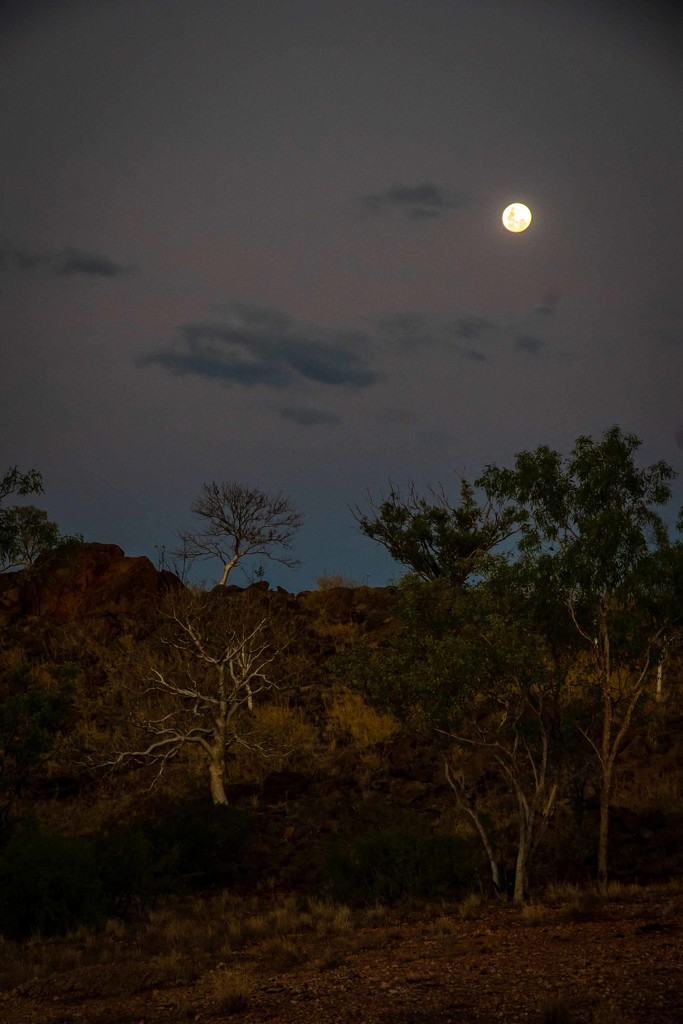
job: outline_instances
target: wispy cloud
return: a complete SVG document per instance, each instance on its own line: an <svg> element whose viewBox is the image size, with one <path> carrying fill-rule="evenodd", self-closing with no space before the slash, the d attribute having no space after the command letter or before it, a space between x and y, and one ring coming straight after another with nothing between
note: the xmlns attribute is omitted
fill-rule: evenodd
<svg viewBox="0 0 683 1024"><path fill-rule="evenodd" d="M186 324L180 327L176 341L137 360L141 366L156 364L177 375L194 375L245 386L262 385L274 388L285 388L301 381L353 389L366 388L378 381L382 375L369 365L368 353L370 338L358 332L326 329L300 325L286 313L236 303L227 309L220 320Z"/></svg>
<svg viewBox="0 0 683 1024"><path fill-rule="evenodd" d="M119 277L130 272L130 268L116 262L105 256L89 253L73 248L66 248L53 259L53 268L58 275L74 275L78 274L102 277Z"/></svg>
<svg viewBox="0 0 683 1024"><path fill-rule="evenodd" d="M478 342L492 336L499 328L493 321L473 316L457 318L453 321L440 321L428 318L423 312L402 312L383 317L374 324L380 338L409 351L417 350L420 346L437 346L441 349L470 360L482 362L488 361L486 354L473 346Z"/></svg>
<svg viewBox="0 0 683 1024"><path fill-rule="evenodd" d="M527 352L532 355L538 355L545 346L545 342L537 337L527 334L521 334L516 337L514 341L515 348Z"/></svg>
<svg viewBox="0 0 683 1024"><path fill-rule="evenodd" d="M440 216L446 211L461 207L465 201L465 196L458 191L444 188L433 182L426 181L411 185L394 184L382 192L371 193L360 198L365 209L375 214L381 214L394 210L401 212L411 219L432 219Z"/></svg>
<svg viewBox="0 0 683 1024"><path fill-rule="evenodd" d="M326 423L330 424L340 422L340 416L321 409L305 407L286 407L279 410L281 416L303 426L308 426Z"/></svg>
<svg viewBox="0 0 683 1024"><path fill-rule="evenodd" d="M0 268L22 272L29 272L42 268L47 271L62 276L83 275L108 278L119 277L130 273L133 268L119 263L106 256L87 252L76 248L66 247L56 252L30 252L9 243L3 243L0 247Z"/></svg>

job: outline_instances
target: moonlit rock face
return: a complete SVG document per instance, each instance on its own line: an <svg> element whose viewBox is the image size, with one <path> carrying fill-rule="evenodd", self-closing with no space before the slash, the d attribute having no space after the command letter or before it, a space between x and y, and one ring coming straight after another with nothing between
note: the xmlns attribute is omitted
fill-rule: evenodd
<svg viewBox="0 0 683 1024"><path fill-rule="evenodd" d="M532 216L530 209L526 205L519 203L513 203L506 208L502 215L502 223L507 230L515 233L523 231L527 229L531 222Z"/></svg>

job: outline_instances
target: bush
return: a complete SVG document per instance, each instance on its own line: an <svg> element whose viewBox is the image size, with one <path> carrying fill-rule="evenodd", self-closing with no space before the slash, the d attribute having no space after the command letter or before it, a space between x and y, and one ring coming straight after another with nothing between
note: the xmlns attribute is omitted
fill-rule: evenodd
<svg viewBox="0 0 683 1024"><path fill-rule="evenodd" d="M102 833L97 837L96 846L101 880L108 907L110 913L119 916L126 914L132 906L142 909L154 902L158 895L172 889L177 875L177 855L174 849L164 851L156 849L153 840L146 832L144 824L137 823L128 829L110 833Z"/></svg>
<svg viewBox="0 0 683 1024"><path fill-rule="evenodd" d="M106 915L106 900L100 880L94 844L87 839L57 836L44 833L34 826L16 827L0 852L0 932L9 938L21 940L34 934L51 935L63 934L79 925L96 926L102 923Z"/></svg>
<svg viewBox="0 0 683 1024"><path fill-rule="evenodd" d="M145 832L151 842L156 859L167 863L179 880L192 887L228 886L238 881L243 882L249 869L247 859L251 829L249 815L244 811L231 806L215 806L207 799L195 798L171 803L146 827Z"/></svg>
<svg viewBox="0 0 683 1024"><path fill-rule="evenodd" d="M455 895L469 882L473 871L469 866L469 856L464 841L455 836L430 834L418 831L383 828L370 831L357 837L337 837L328 844L325 860L326 875L333 899L356 905L380 903L394 904L413 898L437 898Z"/></svg>

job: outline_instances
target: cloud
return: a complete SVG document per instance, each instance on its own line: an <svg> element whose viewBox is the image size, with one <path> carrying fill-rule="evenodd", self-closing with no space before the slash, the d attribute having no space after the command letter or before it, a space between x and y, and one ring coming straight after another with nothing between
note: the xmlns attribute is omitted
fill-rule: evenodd
<svg viewBox="0 0 683 1024"><path fill-rule="evenodd" d="M79 274L102 277L117 277L130 273L132 268L116 262L105 256L86 252L72 247L66 247L58 252L28 252L21 248L5 242L0 249L0 267L21 272L29 272L38 268L44 268L50 272L62 276L69 276Z"/></svg>
<svg viewBox="0 0 683 1024"><path fill-rule="evenodd" d="M336 423L340 422L340 417L335 414L320 409L303 407L287 407L279 410L281 416L303 426L313 425L325 423Z"/></svg>
<svg viewBox="0 0 683 1024"><path fill-rule="evenodd" d="M460 344L458 339L475 342L499 328L493 321L473 316L459 318L451 322L430 321L425 314L418 312L402 312L383 317L375 323L375 329L395 347L397 343L411 352L422 346L436 346L445 351L473 361L487 362L488 358L484 353L470 345Z"/></svg>
<svg viewBox="0 0 683 1024"><path fill-rule="evenodd" d="M143 356L137 363L142 366L157 364L177 375L194 375L247 386L259 384L274 388L285 388L302 380L318 384L358 389L369 387L380 379L381 374L370 367L367 356L370 339L359 332L335 331L298 325L287 313L239 304L227 308L221 321L183 324L175 344Z"/></svg>
<svg viewBox="0 0 683 1024"><path fill-rule="evenodd" d="M456 345L454 347L456 352L463 357L478 362L488 362L488 359L486 355L478 350L464 346Z"/></svg>
<svg viewBox="0 0 683 1024"><path fill-rule="evenodd" d="M456 191L445 189L432 182L426 181L412 185L394 184L382 192L369 194L361 197L361 202L368 211L377 214L382 214L391 210L397 210L404 213L411 219L432 219L438 217L445 211L461 207L465 201L464 195Z"/></svg>
<svg viewBox="0 0 683 1024"><path fill-rule="evenodd" d="M53 259L52 264L54 270L57 274L64 275L82 274L103 277L118 277L131 272L129 268L112 260L105 256L92 254L73 248L65 248Z"/></svg>
<svg viewBox="0 0 683 1024"><path fill-rule="evenodd" d="M514 344L516 348L527 352L533 355L538 355L546 343L539 338L529 335L523 334L525 335L518 335L515 339Z"/></svg>
<svg viewBox="0 0 683 1024"><path fill-rule="evenodd" d="M453 333L456 337L472 340L478 340L487 335L490 335L498 329L498 325L493 321L476 316L460 317L450 325Z"/></svg>

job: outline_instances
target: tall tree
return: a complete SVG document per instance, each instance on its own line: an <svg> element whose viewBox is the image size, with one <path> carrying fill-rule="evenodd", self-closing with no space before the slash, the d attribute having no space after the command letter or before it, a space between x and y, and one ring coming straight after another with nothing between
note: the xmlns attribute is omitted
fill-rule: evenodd
<svg viewBox="0 0 683 1024"><path fill-rule="evenodd" d="M424 581L442 579L452 586L461 587L478 571L482 558L510 536L514 530L514 517L509 509L486 492L480 502L471 484L461 479L459 503L453 503L442 486L429 489L426 495L419 494L414 484L410 484L405 496L398 487L392 486L388 496L376 500L370 495L365 509L358 507L353 511L362 533L386 548L391 556Z"/></svg>
<svg viewBox="0 0 683 1024"><path fill-rule="evenodd" d="M363 649L347 660L342 668L373 699L414 728L433 730L442 741L445 774L457 804L476 830L489 862L493 886L501 892L509 888L516 901L527 896L533 857L555 813L565 780L565 733L563 713L572 697L567 682L569 659L564 648L541 630L541 606L547 602L539 584L502 559L488 561L486 574L465 591L451 588L443 581L425 582L410 574L400 582L398 611L403 627L388 647L380 651Z"/></svg>
<svg viewBox="0 0 683 1024"><path fill-rule="evenodd" d="M502 502L509 502L521 530L520 557L536 562L551 580L584 653L599 698L600 716L598 731L584 730L600 765L600 818L598 848L598 876L603 883L607 880L609 821L616 762L638 704L642 703L678 611L672 597L676 585L672 568L676 549L659 511L669 502L674 471L664 460L640 469L635 460L642 441L613 425L599 441L580 435L568 459L546 446L518 454L513 470L489 466L477 483Z"/></svg>
<svg viewBox="0 0 683 1024"><path fill-rule="evenodd" d="M8 509L5 524L7 531L7 537L4 549L3 571L33 567L39 556L55 549L64 542L57 524L49 520L46 512L31 505L19 506Z"/></svg>
<svg viewBox="0 0 683 1024"><path fill-rule="evenodd" d="M181 531L181 548L176 554L181 559L218 559L224 567L219 585L225 585L232 570L249 557L260 556L292 568L299 563L288 555L293 539L304 520L288 498L280 494L272 495L255 488L232 482L217 483L213 481L202 486L200 495L192 505L192 510L202 523L198 529Z"/></svg>
<svg viewBox="0 0 683 1024"><path fill-rule="evenodd" d="M43 493L43 486L41 474L33 469L23 472L15 465L7 470L0 480L0 569L4 570L12 565L14 561L17 538L17 531L19 524L16 515L16 507L2 507L5 500L12 495L22 496Z"/></svg>

